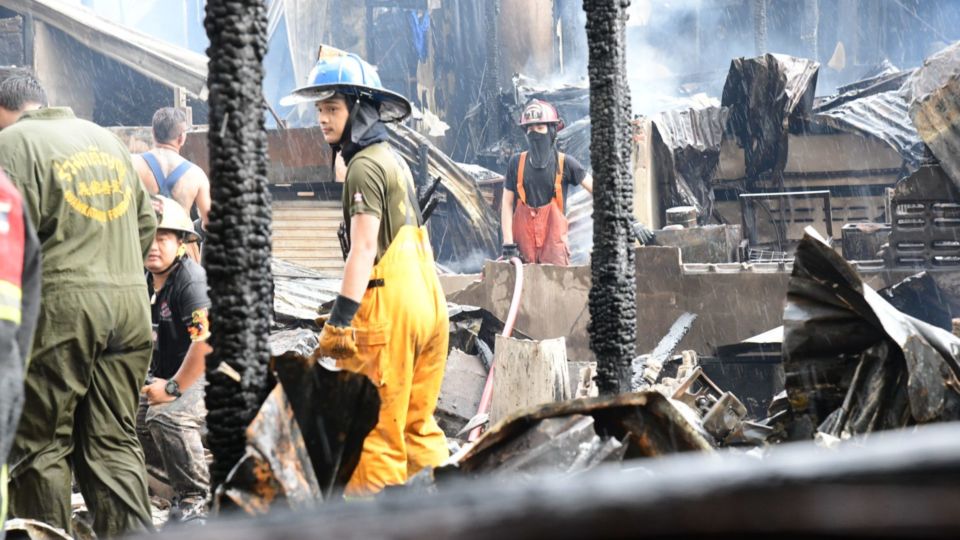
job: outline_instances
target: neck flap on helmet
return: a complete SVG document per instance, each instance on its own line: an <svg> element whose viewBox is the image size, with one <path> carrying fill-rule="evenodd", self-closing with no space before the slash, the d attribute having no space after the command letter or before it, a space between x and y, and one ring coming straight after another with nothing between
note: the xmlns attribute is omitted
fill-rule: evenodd
<svg viewBox="0 0 960 540"><path fill-rule="evenodd" d="M388 134L385 124L381 121L379 112L375 104L365 99L348 95L346 97L350 112L340 142L332 146L335 152L340 152L343 157L345 164L349 162L356 153L370 145L387 140Z"/></svg>

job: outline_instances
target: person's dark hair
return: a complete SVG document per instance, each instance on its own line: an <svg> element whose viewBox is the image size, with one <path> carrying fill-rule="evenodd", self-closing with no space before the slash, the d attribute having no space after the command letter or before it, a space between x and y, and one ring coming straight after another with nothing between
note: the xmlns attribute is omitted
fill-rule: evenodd
<svg viewBox="0 0 960 540"><path fill-rule="evenodd" d="M152 125L154 140L158 143L165 143L177 139L184 131L184 126L186 122L186 115L183 110L172 107L164 107L156 111L152 119Z"/></svg>
<svg viewBox="0 0 960 540"><path fill-rule="evenodd" d="M22 111L26 104L34 103L44 106L48 105L46 93L39 81L32 75L28 73L21 73L9 76L0 83L0 107L10 111Z"/></svg>

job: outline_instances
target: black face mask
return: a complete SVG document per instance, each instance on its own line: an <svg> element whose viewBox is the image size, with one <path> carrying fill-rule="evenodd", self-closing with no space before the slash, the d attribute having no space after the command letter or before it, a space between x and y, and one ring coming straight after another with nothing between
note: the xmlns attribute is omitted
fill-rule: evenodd
<svg viewBox="0 0 960 540"><path fill-rule="evenodd" d="M541 133L534 131L528 132L526 136L528 143L529 151L528 162L531 167L538 169L544 169L555 164L556 152L554 148L554 136L551 132L545 133Z"/></svg>

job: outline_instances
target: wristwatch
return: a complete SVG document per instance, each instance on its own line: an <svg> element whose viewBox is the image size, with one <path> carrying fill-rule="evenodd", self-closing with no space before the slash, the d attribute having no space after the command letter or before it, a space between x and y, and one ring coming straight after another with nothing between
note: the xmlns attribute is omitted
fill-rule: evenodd
<svg viewBox="0 0 960 540"><path fill-rule="evenodd" d="M182 396L179 385L177 381L171 378L166 383L165 387L165 391L167 394L178 398Z"/></svg>

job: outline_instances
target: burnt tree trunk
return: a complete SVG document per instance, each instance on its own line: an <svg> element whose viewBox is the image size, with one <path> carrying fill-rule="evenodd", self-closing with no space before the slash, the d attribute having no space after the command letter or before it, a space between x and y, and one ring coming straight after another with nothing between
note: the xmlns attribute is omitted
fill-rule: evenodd
<svg viewBox="0 0 960 540"><path fill-rule="evenodd" d="M631 169L631 114L630 93L626 78L625 47L626 11L630 4L630 0L583 0L583 6L587 16L586 26L589 51L589 61L591 132L591 160L594 177L594 240L592 258L592 285L589 297L591 321L589 325L590 345L598 360L598 386L601 394L612 395L630 391L630 365L635 354L636 318L635 255L630 229L633 205L633 181Z"/></svg>
<svg viewBox="0 0 960 540"><path fill-rule="evenodd" d="M273 289L270 265L271 251L271 206L267 183L267 163L262 90L263 68L262 62L266 49L266 11L262 0L207 0L205 25L210 41L208 56L210 181L212 201L204 259L212 301L210 342L213 349L206 362L209 445L214 455L211 475L214 486L219 485L245 452L245 429L256 413L267 392L268 338L273 302ZM223 362L240 374L239 382L217 369Z"/></svg>

